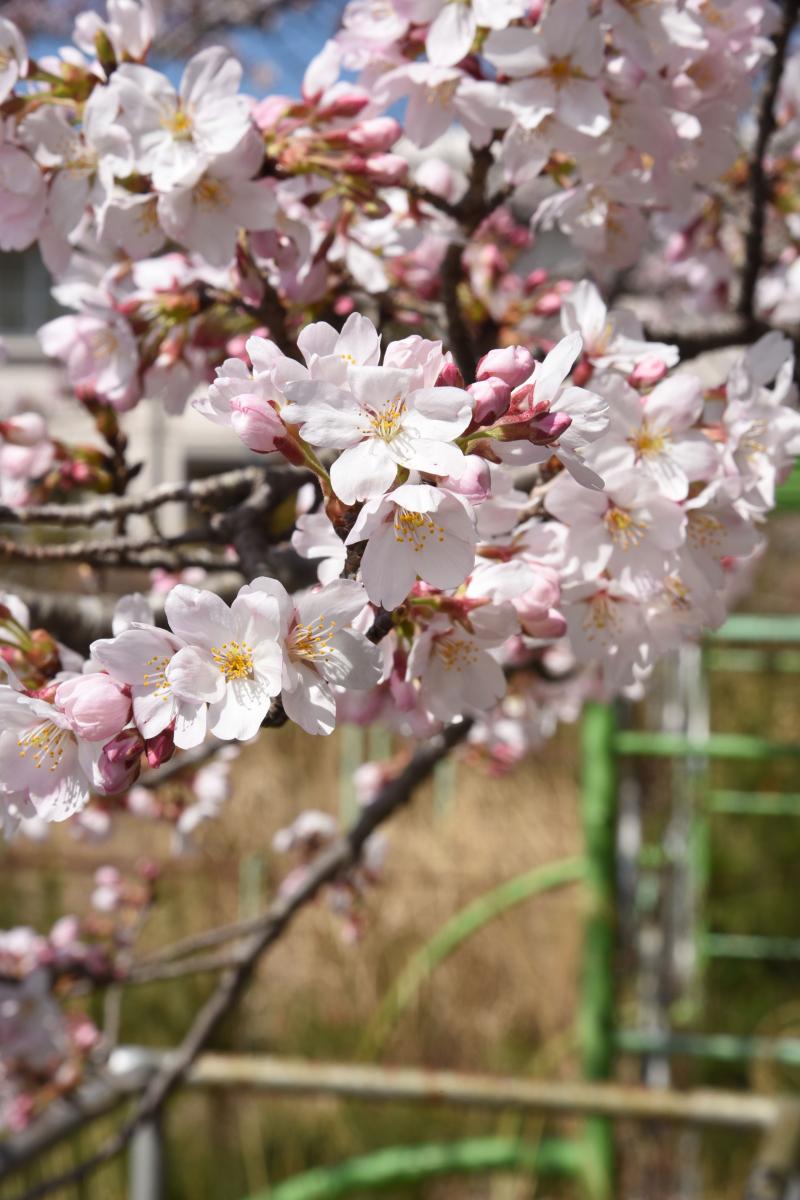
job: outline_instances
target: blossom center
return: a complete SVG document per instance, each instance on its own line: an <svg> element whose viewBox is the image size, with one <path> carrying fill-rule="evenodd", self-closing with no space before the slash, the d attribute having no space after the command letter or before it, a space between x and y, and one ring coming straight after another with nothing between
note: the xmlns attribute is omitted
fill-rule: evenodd
<svg viewBox="0 0 800 1200"><path fill-rule="evenodd" d="M231 682L252 677L253 671L253 649L247 644L233 640L222 644L220 647L211 647L211 653L214 660L227 682Z"/></svg>
<svg viewBox="0 0 800 1200"><path fill-rule="evenodd" d="M64 743L69 732L48 719L39 724L28 730L17 739L20 758L26 758L29 753L37 770L47 765L49 771L54 772L58 769L64 754Z"/></svg>
<svg viewBox="0 0 800 1200"><path fill-rule="evenodd" d="M439 658L447 671L455 670L458 674L476 663L478 656L478 652L473 642L464 638L452 637L447 637L437 641L436 650Z"/></svg>
<svg viewBox="0 0 800 1200"><path fill-rule="evenodd" d="M609 629L613 631L619 630L620 622L616 604L604 591L595 595L587 606L587 611L583 623L583 628L587 641L592 641L598 635L603 635Z"/></svg>
<svg viewBox="0 0 800 1200"><path fill-rule="evenodd" d="M192 136L192 121L190 115L182 108L178 107L173 111L165 115L161 121L162 126L170 133L175 140L190 140Z"/></svg>
<svg viewBox="0 0 800 1200"><path fill-rule="evenodd" d="M367 411L368 427L365 431L379 438L385 442L390 442L400 433L406 411L406 406L404 401L398 397L380 411Z"/></svg>
<svg viewBox="0 0 800 1200"><path fill-rule="evenodd" d="M143 676L143 685L145 689L154 688L154 695L160 695L166 699L170 690L170 686L165 673L170 660L169 656L163 656L155 655L146 661L145 666L155 668L154 670L145 672Z"/></svg>
<svg viewBox="0 0 800 1200"><path fill-rule="evenodd" d="M714 548L720 544L723 527L722 522L716 517L710 514L691 511L688 513L687 534L687 540L696 547L707 548Z"/></svg>
<svg viewBox="0 0 800 1200"><path fill-rule="evenodd" d="M453 79L444 81L436 85L428 85L426 92L426 99L429 104L441 104L446 106L451 103L459 87L460 79Z"/></svg>
<svg viewBox="0 0 800 1200"><path fill-rule="evenodd" d="M575 74L573 66L570 59L566 57L552 59L546 71L557 90L565 85Z"/></svg>
<svg viewBox="0 0 800 1200"><path fill-rule="evenodd" d="M207 211L214 211L226 207L230 202L230 192L226 185L220 180L205 176L197 185L194 190L195 200L199 207Z"/></svg>
<svg viewBox="0 0 800 1200"><path fill-rule="evenodd" d="M648 526L646 522L637 521L629 511L613 506L605 514L604 521L607 530L615 546L627 551L631 548L639 545L645 536Z"/></svg>
<svg viewBox="0 0 800 1200"><path fill-rule="evenodd" d="M111 329L106 328L97 330L90 335L89 340L92 353L97 360L110 359L118 350L118 339Z"/></svg>
<svg viewBox="0 0 800 1200"><path fill-rule="evenodd" d="M436 524L429 514L414 512L399 508L395 510L394 521L395 539L397 543L411 545L416 553L423 549L429 537L436 538L440 543L444 541L444 527Z"/></svg>
<svg viewBox="0 0 800 1200"><path fill-rule="evenodd" d="M334 650L331 644L335 631L336 621L332 619L327 622L324 616L320 616L317 620L307 625L299 624L293 628L289 641L289 652L292 657L313 661L324 658Z"/></svg>
<svg viewBox="0 0 800 1200"><path fill-rule="evenodd" d="M668 430L658 434L652 430L647 421L643 421L638 431L628 441L633 447L637 456L641 458L654 457L664 452L668 435Z"/></svg>

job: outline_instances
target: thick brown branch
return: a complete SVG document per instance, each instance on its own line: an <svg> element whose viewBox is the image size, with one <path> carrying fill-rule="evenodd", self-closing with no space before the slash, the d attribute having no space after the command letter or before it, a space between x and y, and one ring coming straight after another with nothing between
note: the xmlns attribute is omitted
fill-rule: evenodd
<svg viewBox="0 0 800 1200"><path fill-rule="evenodd" d="M211 996L198 1014L182 1044L172 1059L150 1083L133 1114L120 1129L97 1153L60 1175L45 1180L21 1194L20 1200L37 1200L63 1188L79 1183L123 1150L140 1124L156 1115L241 997L265 952L281 938L299 912L318 895L321 889L357 861L368 838L399 809L409 802L415 789L429 777L438 763L467 736L473 722L466 720L450 726L418 750L402 772L382 788L374 800L361 814L348 833L329 846L309 868L299 885L291 892L276 898L242 952L241 962L225 972Z"/></svg>
<svg viewBox="0 0 800 1200"><path fill-rule="evenodd" d="M752 320L754 314L756 289L763 256L767 204L769 199L769 188L764 161L769 141L776 125L775 105L784 67L789 40L800 9L800 0L783 0L783 17L774 40L774 53L770 62L758 109L757 132L749 167L749 188L750 196L748 225L745 244L745 254L738 307L739 314L747 320Z"/></svg>

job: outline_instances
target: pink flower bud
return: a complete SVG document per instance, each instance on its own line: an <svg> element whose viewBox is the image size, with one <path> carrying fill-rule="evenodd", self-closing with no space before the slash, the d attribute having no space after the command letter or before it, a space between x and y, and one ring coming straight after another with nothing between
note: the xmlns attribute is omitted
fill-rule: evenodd
<svg viewBox="0 0 800 1200"><path fill-rule="evenodd" d="M36 445L47 437L47 426L43 417L38 414L30 412L24 412L16 415L7 420L0 423L0 432L7 441L16 445L31 447Z"/></svg>
<svg viewBox="0 0 800 1200"><path fill-rule="evenodd" d="M346 88L342 87L329 103L318 110L318 115L325 118L344 117L357 117L369 103L369 96L364 90L354 85Z"/></svg>
<svg viewBox="0 0 800 1200"><path fill-rule="evenodd" d="M481 381L493 376L503 381L512 389L525 381L532 373L534 366L533 355L524 347L515 345L506 348L492 350L481 358L477 365L476 380Z"/></svg>
<svg viewBox="0 0 800 1200"><path fill-rule="evenodd" d="M511 386L500 377L490 376L471 385L466 389L474 397L473 422L476 427L492 424L508 411L511 399Z"/></svg>
<svg viewBox="0 0 800 1200"><path fill-rule="evenodd" d="M555 315L560 311L561 305L561 297L555 290L551 290L538 299L534 305L534 311L537 315L548 316Z"/></svg>
<svg viewBox="0 0 800 1200"><path fill-rule="evenodd" d="M277 412L268 401L255 394L241 394L231 399L231 427L249 449L257 453L269 453L276 449L276 438L286 437L286 429Z"/></svg>
<svg viewBox="0 0 800 1200"><path fill-rule="evenodd" d="M491 494L491 477L488 465L484 459L469 454L465 457L463 469L458 476L450 476L442 480L441 487L465 498L472 504L479 504Z"/></svg>
<svg viewBox="0 0 800 1200"><path fill-rule="evenodd" d="M382 153L389 150L401 136L402 128L399 122L391 117L386 116L368 119L351 128L347 134L347 140L354 147L372 153Z"/></svg>
<svg viewBox="0 0 800 1200"><path fill-rule="evenodd" d="M173 731L169 727L156 736L145 741L145 754L149 768L154 769L171 759L175 749Z"/></svg>
<svg viewBox="0 0 800 1200"><path fill-rule="evenodd" d="M56 702L63 711L75 733L88 741L106 741L120 732L129 721L131 704L130 697L124 687L103 672L94 672L65 681L59 686L56 693Z"/></svg>
<svg viewBox="0 0 800 1200"><path fill-rule="evenodd" d="M548 412L532 421L529 436L529 440L535 444L545 445L555 443L572 424L572 419L567 414L559 412Z"/></svg>
<svg viewBox="0 0 800 1200"><path fill-rule="evenodd" d="M573 370L572 377L572 381L575 386L584 387L589 382L594 372L593 364L586 358L581 358Z"/></svg>
<svg viewBox="0 0 800 1200"><path fill-rule="evenodd" d="M269 96L255 104L251 110L251 116L256 126L260 131L265 132L273 130L297 102L288 97L279 95Z"/></svg>
<svg viewBox="0 0 800 1200"><path fill-rule="evenodd" d="M463 375L455 363L451 362L446 362L442 368L435 382L435 387L449 387L464 388L464 383Z"/></svg>
<svg viewBox="0 0 800 1200"><path fill-rule="evenodd" d="M529 294L540 287L547 281L549 274L547 270L543 268L536 268L529 273L524 282L524 291Z"/></svg>
<svg viewBox="0 0 800 1200"><path fill-rule="evenodd" d="M377 182L385 183L390 185L401 182L407 176L409 164L407 160L400 155L392 154L377 154L366 161L366 173Z"/></svg>
<svg viewBox="0 0 800 1200"><path fill-rule="evenodd" d="M636 364L629 377L630 384L635 387L652 386L661 380L666 374L668 369L666 363L654 355L648 355Z"/></svg>
<svg viewBox="0 0 800 1200"><path fill-rule="evenodd" d="M118 734L115 738L104 746L95 767L95 784L102 793L111 794L128 790L138 777L140 766L140 759L144 746L142 738L138 732L133 730Z"/></svg>

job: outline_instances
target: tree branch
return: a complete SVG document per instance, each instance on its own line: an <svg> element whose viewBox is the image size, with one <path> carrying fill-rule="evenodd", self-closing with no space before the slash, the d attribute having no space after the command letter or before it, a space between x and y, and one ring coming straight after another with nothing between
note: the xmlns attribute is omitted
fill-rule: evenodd
<svg viewBox="0 0 800 1200"><path fill-rule="evenodd" d="M800 0L783 0L783 18L774 40L774 54L769 66L758 109L757 133L749 168L750 208L738 311L745 320L751 321L754 315L756 287L762 263L767 204L769 199L769 188L764 161L768 144L776 125L775 104L783 72L790 35L797 20Z"/></svg>
<svg viewBox="0 0 800 1200"><path fill-rule="evenodd" d="M318 895L321 889L357 861L368 838L398 810L409 802L415 789L429 777L438 763L467 736L473 722L468 719L449 726L417 751L403 771L383 786L372 803L363 810L351 829L322 852L293 891L275 898L243 950L241 960L225 973L209 999L197 1015L181 1046L171 1060L147 1086L140 1102L132 1115L98 1152L66 1172L45 1180L20 1194L17 1200L37 1200L63 1188L77 1184L122 1151L140 1124L156 1115L242 995L265 952L281 938L299 912Z"/></svg>
<svg viewBox="0 0 800 1200"><path fill-rule="evenodd" d="M231 502L237 495L245 494L265 476L261 467L244 467L190 482L163 484L141 495L121 497L111 496L79 505L55 504L15 507L0 505L0 524L48 524L62 526L88 525L107 520L112 521L124 516L145 514L171 502L201 503L215 501ZM280 467L279 471L285 472L287 468Z"/></svg>

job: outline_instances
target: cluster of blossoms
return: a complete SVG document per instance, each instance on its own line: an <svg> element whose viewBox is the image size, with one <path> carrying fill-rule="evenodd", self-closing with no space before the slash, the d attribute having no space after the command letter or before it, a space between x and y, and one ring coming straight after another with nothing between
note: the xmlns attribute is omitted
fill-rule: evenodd
<svg viewBox="0 0 800 1200"><path fill-rule="evenodd" d="M486 715L506 693L508 672L519 673L512 690L528 706L526 675L540 670L573 686L578 668L608 695L638 685L661 654L723 619L726 577L758 544L755 524L773 505L775 486L800 450L791 346L779 333L767 335L735 363L722 387L708 388L690 371L670 371L675 349L648 343L625 314L608 313L592 284L577 286L561 311L565 334L540 362L521 345L488 352L468 387L440 343L413 336L382 347L370 320L353 313L339 332L322 322L305 328L299 340L301 364L261 337L247 340L248 363L231 358L197 406L260 452L278 451L315 469L325 503L300 515L291 541L298 554L319 560L320 586L291 596L277 580L262 577L242 586L230 606L213 592L178 583L165 596L166 629L155 626L143 598L122 603L112 637L95 641L85 663L63 663L51 638L35 642L21 613L6 617L8 682L1 687L0 775L5 818L63 819L83 809L92 789L102 795L129 790L145 762L154 767L211 736L224 741L250 741L277 708L311 734L330 734L338 718L383 722L418 736L453 718ZM392 614L382 638L374 634L381 614ZM29 677L38 654L42 678Z"/></svg>
<svg viewBox="0 0 800 1200"><path fill-rule="evenodd" d="M731 585L760 547L759 528L800 448L792 342L775 330L722 366L681 364L677 346L653 340L625 306L609 310L596 283L639 260L652 232L670 247L659 280L688 282L707 309L727 298L724 205L709 189L727 171L741 183L737 121L770 50L777 7L769 0L543 0L350 0L341 31L307 68L299 98L243 95L241 67L227 50L211 47L191 57L177 86L145 62L156 28L148 0L109 0L107 17L80 15L71 47L34 62L17 27L0 16L0 250L40 246L65 313L40 329L40 341L104 436L109 453L63 447L31 411L0 420L0 501L14 507L87 490L124 492L133 477L119 416L146 398L177 416L188 404L264 462L264 491L281 463L280 513L251 502L248 531L260 542L253 570L232 511L201 511L208 535L246 582L221 599L214 578L164 577L163 616L138 593L120 601L110 629L79 654L33 623L17 596L0 594L0 822L6 835L70 818L83 836L102 837L120 812L172 825L179 850L225 803L235 746L289 719L310 735L329 735L340 721L380 725L409 740L469 718L469 756L493 773L507 770L590 698L638 694L660 656L724 620ZM68 971L45 969L56 943L13 931L8 971L10 1039L0 1056L0 1123L21 1124L35 1078L75 1079L76 1044L92 1049L94 1032L73 1033L52 992L79 970L73 930ZM763 312L791 321L800 234L794 193L797 71L789 71L781 93L770 196L794 243L760 280ZM291 890L338 830L331 817L311 811L275 839L299 863L284 885ZM328 891L350 934L357 932L364 889L376 880L382 847L373 840L366 858ZM551 272L532 257L557 225L575 262ZM107 871L98 881L94 906L115 914L128 906L124 883ZM359 782L367 805L396 768L369 764ZM172 757L186 774L162 789L151 784ZM123 565L132 540L122 517L114 551ZM274 550L292 570L271 578Z"/></svg>
<svg viewBox="0 0 800 1200"><path fill-rule="evenodd" d="M455 129L475 149L495 144L490 175L536 229L557 224L596 271L635 263L651 226L675 239L669 257L696 272L710 271L704 192L737 158L737 118L756 73L767 57L777 8L770 0L626 5L614 0L550 0L548 4L416 2L378 5L355 0L345 9L343 30L308 66L300 99L275 96L259 101L240 93L241 67L225 49L210 47L190 59L178 87L144 62L156 28L149 3L111 4L107 21L87 13L76 22L73 47L34 63L15 25L0 21L0 113L5 119L0 154L0 248L21 249L37 240L59 283L57 297L78 315L58 319L41 331L44 350L65 360L76 392L126 409L145 393L179 412L191 390L225 355L226 341L269 323L270 297L275 290L297 311L332 296L345 313L355 291L370 296L401 283L438 289L437 265L456 232L466 179L439 158L412 168L400 152L406 140L423 149ZM469 263L478 304L487 258ZM386 112L402 98L407 103L403 126ZM355 84L340 78L342 70L361 72ZM685 277L695 295L710 290ZM714 249L721 270L725 247Z"/></svg>
<svg viewBox="0 0 800 1200"><path fill-rule="evenodd" d="M89 983L106 983L122 976L123 964L133 930L152 897L152 874L145 868L138 879L125 879L112 866L98 869L91 898L92 914L84 918L64 915L45 936L25 926L0 931L0 1131L13 1132L25 1127L46 1102L73 1090L93 1057L102 1054L102 1035L87 1014L69 1005L69 1000Z"/></svg>

